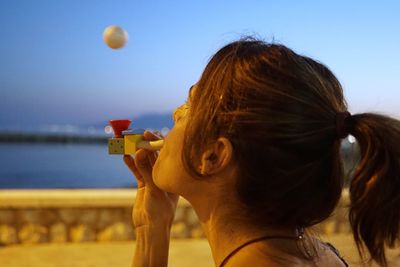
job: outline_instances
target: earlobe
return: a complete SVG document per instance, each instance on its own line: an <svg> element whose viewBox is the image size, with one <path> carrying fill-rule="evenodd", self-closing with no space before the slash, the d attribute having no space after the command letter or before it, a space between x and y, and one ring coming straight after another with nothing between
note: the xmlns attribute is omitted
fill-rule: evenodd
<svg viewBox="0 0 400 267"><path fill-rule="evenodd" d="M224 137L220 137L217 141L208 148L203 154L201 160L200 173L204 175L211 175L222 171L227 168L230 163L232 159L233 153L233 148L231 143L228 139Z"/></svg>

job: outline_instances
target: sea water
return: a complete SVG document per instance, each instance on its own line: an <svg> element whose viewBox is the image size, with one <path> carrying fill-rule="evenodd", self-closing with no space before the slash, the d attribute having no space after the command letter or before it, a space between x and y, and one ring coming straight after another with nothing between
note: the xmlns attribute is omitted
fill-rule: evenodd
<svg viewBox="0 0 400 267"><path fill-rule="evenodd" d="M122 155L109 155L107 149L107 144L70 144L16 143L0 143L0 189L7 189L58 188L127 188L136 186L135 178L124 164L122 159Z"/></svg>

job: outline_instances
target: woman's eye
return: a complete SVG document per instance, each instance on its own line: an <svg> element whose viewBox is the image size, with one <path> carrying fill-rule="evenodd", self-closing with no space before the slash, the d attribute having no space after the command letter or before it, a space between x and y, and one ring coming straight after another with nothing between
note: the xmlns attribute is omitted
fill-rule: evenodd
<svg viewBox="0 0 400 267"><path fill-rule="evenodd" d="M178 121L187 114L188 109L188 105L186 104L184 104L182 105L176 109L173 113L173 118L174 122L177 122Z"/></svg>
<svg viewBox="0 0 400 267"><path fill-rule="evenodd" d="M176 109L173 114L173 118L174 122L177 122L180 118L179 114L178 113Z"/></svg>

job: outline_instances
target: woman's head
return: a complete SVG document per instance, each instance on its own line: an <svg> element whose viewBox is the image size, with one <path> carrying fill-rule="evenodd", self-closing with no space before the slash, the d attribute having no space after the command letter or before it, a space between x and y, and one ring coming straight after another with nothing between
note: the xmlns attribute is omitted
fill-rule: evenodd
<svg viewBox="0 0 400 267"><path fill-rule="evenodd" d="M171 182L155 177L157 185L164 189L170 188L176 192L185 190L183 183L190 184L194 177L201 180L217 178L199 169L204 156L211 161L215 155L207 154L210 147L220 144L226 152L225 162L232 161L235 200L240 202L241 213L253 227L278 227L295 228L311 226L327 218L334 209L341 195L343 180L343 173L340 154L341 138L350 133L359 141L361 157L350 186L350 221L357 246L366 246L373 259L386 267L385 245L393 246L400 233L400 145L400 121L387 116L371 113L365 113L349 116L340 83L328 68L312 59L298 54L283 45L266 43L258 40L244 39L226 45L212 57L190 96L189 105L168 137L171 142L166 142L159 158L171 164L169 168L161 170L156 162L156 174L168 170L178 178ZM196 193L196 186L191 186L192 192ZM380 218L386 218L385 223Z"/></svg>
<svg viewBox="0 0 400 267"><path fill-rule="evenodd" d="M285 46L251 39L246 39L228 44L217 52L211 59L191 94L189 103L176 114L178 118L166 141L154 168L153 174L173 175L179 178L168 180L154 175L155 183L166 191L188 194L187 187L197 193L199 183L193 183L193 177L200 179L213 179L212 175L199 169L206 154L210 163L215 155L209 154L209 148L219 144L226 149L225 162L231 162L228 174L219 178L231 177L229 187L234 180L234 193L246 221L256 227L278 227L295 228L311 226L327 218L335 208L342 191L343 175L340 153L341 138L351 133L357 139L360 147L360 160L349 187L351 201L349 217L356 243L359 248L365 245L373 259L386 267L385 245L393 246L400 235L400 145L400 122L387 116L370 113L352 115L348 113L341 85L328 68L310 58L297 54Z"/></svg>
<svg viewBox="0 0 400 267"><path fill-rule="evenodd" d="M225 137L232 142L234 158L238 165L236 188L238 198L247 208L247 216L254 224L304 227L312 225L328 217L339 199L342 186L342 174L338 171L340 167L339 148L340 142L335 133L335 113L347 110L341 86L331 71L321 64L307 57L301 56L282 45L265 43L257 40L247 39L231 43L221 49L214 55L205 69L191 97L189 117L186 128L183 152L183 161L190 172L199 175L195 159L199 157L199 151L220 137Z"/></svg>

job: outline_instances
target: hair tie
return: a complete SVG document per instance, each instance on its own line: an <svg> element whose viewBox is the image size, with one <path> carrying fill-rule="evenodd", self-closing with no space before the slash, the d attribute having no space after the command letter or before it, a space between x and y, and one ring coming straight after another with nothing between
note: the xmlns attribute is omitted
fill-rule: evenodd
<svg viewBox="0 0 400 267"><path fill-rule="evenodd" d="M338 112L336 115L336 134L337 138L342 139L349 135L350 128L352 127L349 122L352 115L348 112L347 111L343 112Z"/></svg>

